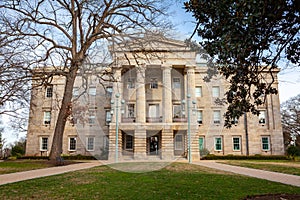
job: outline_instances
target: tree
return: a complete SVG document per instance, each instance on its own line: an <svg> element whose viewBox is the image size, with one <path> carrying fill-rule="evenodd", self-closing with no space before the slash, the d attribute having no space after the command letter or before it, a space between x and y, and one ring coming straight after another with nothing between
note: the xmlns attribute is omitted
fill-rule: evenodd
<svg viewBox="0 0 300 200"><path fill-rule="evenodd" d="M230 127L233 119L240 117L246 112L251 112L256 115L260 114L257 107L263 104L266 96L270 94L277 94L277 89L271 86L274 81L273 72L277 70L279 61L283 59L292 65L299 66L300 60L300 37L299 33L300 25L300 2L297 0L250 0L245 1L229 0L221 1L191 0L184 3L186 11L191 12L196 20L197 24L195 31L202 39L201 45L214 60L219 72L229 81L230 85L226 98L229 105L225 117L225 126ZM266 74L270 77L271 81L266 81Z"/></svg>
<svg viewBox="0 0 300 200"><path fill-rule="evenodd" d="M11 155L13 156L20 157L24 155L25 154L26 144L26 139L24 138L20 138L18 142L17 140L12 146L11 144Z"/></svg>
<svg viewBox="0 0 300 200"><path fill-rule="evenodd" d="M92 55L96 48L106 49L108 43L124 40L136 36L134 30L138 29L143 32L158 30L159 26L165 28L166 22L160 16L164 15L164 9L160 0L89 0L59 0L55 1L51 0L4 0L0 2L1 16L1 23L6 30L1 32L1 38L8 38L9 41L13 41L9 46L15 51L21 51L23 56L23 62L22 67L27 70L34 69L34 79L41 84L46 84L50 82L53 76L61 76L65 78L65 88L55 128L50 155L50 159L54 160L62 152L62 139L66 122L71 112L72 105L71 101L74 82L82 66L93 61ZM102 65L90 65L98 68L98 74L104 74L107 72Z"/></svg>
<svg viewBox="0 0 300 200"><path fill-rule="evenodd" d="M292 138L290 137L294 137L297 138L296 142L298 147L299 145L300 147L300 94L296 96L291 98L282 104L281 107L282 123L284 136L286 143L286 145L290 144L290 142Z"/></svg>

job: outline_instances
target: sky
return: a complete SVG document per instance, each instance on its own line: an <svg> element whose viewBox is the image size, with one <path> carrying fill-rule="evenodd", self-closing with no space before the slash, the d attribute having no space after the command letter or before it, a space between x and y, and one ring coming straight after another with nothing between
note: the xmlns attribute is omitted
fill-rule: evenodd
<svg viewBox="0 0 300 200"><path fill-rule="evenodd" d="M178 35L178 39L183 40L190 37L194 29L195 25L195 21L190 13L186 13L183 7L183 0L172 0L172 6L170 7L171 19L174 24ZM288 70L281 70L278 76L279 82L279 95L281 103L296 95L300 94L300 68L296 69ZM13 134L9 131L5 131L4 136L9 144L10 143L13 142L25 136L25 133L17 134ZM4 123L8 123L5 120Z"/></svg>

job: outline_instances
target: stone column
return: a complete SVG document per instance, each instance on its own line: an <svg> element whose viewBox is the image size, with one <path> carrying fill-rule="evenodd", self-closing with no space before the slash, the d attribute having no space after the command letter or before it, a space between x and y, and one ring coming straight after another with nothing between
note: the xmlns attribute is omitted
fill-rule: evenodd
<svg viewBox="0 0 300 200"><path fill-rule="evenodd" d="M185 94L186 101L188 101L187 95L191 95L190 96L189 100L191 101L186 103L189 105L190 113L190 121L192 125L197 123L197 119L196 112L197 105L192 103L195 102L196 104L195 89L195 67L193 66L186 66L187 77L186 78L186 96ZM187 112L186 113L187 115Z"/></svg>
<svg viewBox="0 0 300 200"><path fill-rule="evenodd" d="M144 127L140 127L136 129L134 135L134 159L139 160L141 160L146 159L147 155L146 154L146 128Z"/></svg>
<svg viewBox="0 0 300 200"><path fill-rule="evenodd" d="M174 140L172 127L168 125L167 125L163 128L162 133L162 159L165 160L173 160L174 158Z"/></svg>
<svg viewBox="0 0 300 200"><path fill-rule="evenodd" d="M171 67L169 66L162 66L163 74L163 96L163 109L163 122L168 123L172 123L172 97L171 72Z"/></svg>
<svg viewBox="0 0 300 200"><path fill-rule="evenodd" d="M136 69L137 71L137 79L136 86L137 84L136 93L136 122L139 123L144 123L146 119L146 105L145 86L145 70L146 70L144 66L141 66Z"/></svg>
<svg viewBox="0 0 300 200"><path fill-rule="evenodd" d="M200 160L199 143L198 127L197 123L196 125L191 125L191 157L192 161L198 161Z"/></svg>
<svg viewBox="0 0 300 200"><path fill-rule="evenodd" d="M114 75L115 82L113 84L113 88L112 99L114 103L111 105L111 109L113 109L114 113L113 112L112 122L115 123L116 121L116 113L118 109L118 122L121 122L121 114L122 116L121 109L122 105L121 102L123 98L123 85L121 71L121 67L119 68L115 68ZM118 99L117 97L118 95Z"/></svg>

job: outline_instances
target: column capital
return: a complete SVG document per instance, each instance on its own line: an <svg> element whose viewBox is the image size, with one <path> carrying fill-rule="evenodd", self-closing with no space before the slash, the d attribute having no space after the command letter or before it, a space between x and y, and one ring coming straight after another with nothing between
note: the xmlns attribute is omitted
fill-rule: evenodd
<svg viewBox="0 0 300 200"><path fill-rule="evenodd" d="M161 66L162 70L171 70L172 69L172 65L162 64Z"/></svg>

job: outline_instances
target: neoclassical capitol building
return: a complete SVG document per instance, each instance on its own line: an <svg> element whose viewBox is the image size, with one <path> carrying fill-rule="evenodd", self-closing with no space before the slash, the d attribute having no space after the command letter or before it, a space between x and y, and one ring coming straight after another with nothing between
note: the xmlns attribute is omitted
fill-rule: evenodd
<svg viewBox="0 0 300 200"><path fill-rule="evenodd" d="M284 151L280 112L280 104L278 95L267 96L265 104L261 107L259 116L247 114L247 120L240 118L231 129L225 129L223 115L226 110L226 105L217 104L216 100L224 97L228 83L222 76L213 77L208 83L203 80L207 72L207 64L205 60L197 57L196 52L192 51L184 42L175 40L151 38L144 41L143 45L134 41L128 45L124 43L113 47L114 57L113 55L114 65L109 69L113 74L114 80L110 82L99 82L97 74L88 74L84 77L78 76L73 91L73 114L66 126L63 142L63 155L92 155L101 159L120 160L173 160L179 158L189 158L193 160L199 160L201 155L208 152L217 155L253 155L257 154L266 155L282 155ZM65 80L58 76L53 78L50 85L34 88L32 94L28 133L26 155L47 156L50 151L55 124L58 113L64 87ZM277 73L272 87L278 88Z"/></svg>

